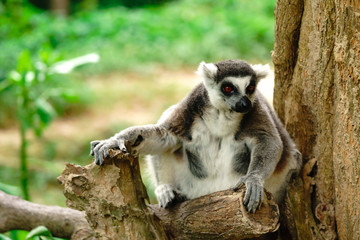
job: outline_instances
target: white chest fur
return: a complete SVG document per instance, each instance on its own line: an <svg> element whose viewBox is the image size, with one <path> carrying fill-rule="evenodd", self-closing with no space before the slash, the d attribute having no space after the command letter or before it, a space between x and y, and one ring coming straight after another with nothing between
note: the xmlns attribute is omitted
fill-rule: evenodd
<svg viewBox="0 0 360 240"><path fill-rule="evenodd" d="M234 157L236 153L240 151L244 144L235 141L234 136L240 125L241 115L228 113L229 114L219 113L217 110L213 109L203 115L202 119L196 119L192 128L192 141L188 143L184 143L184 151L189 150L197 156L199 164L207 177L200 178L194 175L189 169L189 161L185 161L184 165L178 167L177 176L177 181L181 190L190 198L198 197L209 193L226 189L234 186L239 180L240 175L234 171ZM183 157L187 157L185 153Z"/></svg>
<svg viewBox="0 0 360 240"><path fill-rule="evenodd" d="M224 137L232 135L234 135L238 129L243 115L239 113L227 111L225 112L220 111L216 109L211 109L204 113L203 118L204 125L205 125L210 133L215 136L220 137ZM193 128L193 131L196 131L198 126L196 124Z"/></svg>

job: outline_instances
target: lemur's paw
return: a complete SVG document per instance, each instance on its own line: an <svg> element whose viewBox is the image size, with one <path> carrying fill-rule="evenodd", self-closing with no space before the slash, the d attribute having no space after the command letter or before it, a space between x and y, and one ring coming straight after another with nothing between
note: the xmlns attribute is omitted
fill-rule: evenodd
<svg viewBox="0 0 360 240"><path fill-rule="evenodd" d="M155 190L155 194L157 198L159 206L163 208L167 208L172 206L176 203L184 201L187 199L184 195L179 192L181 191L176 190L172 185L168 184L161 184L163 185L159 185Z"/></svg>
<svg viewBox="0 0 360 240"><path fill-rule="evenodd" d="M95 164L100 165L104 165L104 158L107 158L109 153L109 149L112 149L119 148L119 141L113 138L109 138L111 139L103 140L97 140L93 141L90 143L91 147L91 151L90 154L95 157L94 162Z"/></svg>
<svg viewBox="0 0 360 240"><path fill-rule="evenodd" d="M253 213L258 209L260 208L262 200L263 200L264 196L264 189L262 181L258 177L250 176L245 176L244 178L243 176L237 185L238 186L242 185L240 184L245 184L246 188L245 197L244 195L243 203L246 208L248 212Z"/></svg>

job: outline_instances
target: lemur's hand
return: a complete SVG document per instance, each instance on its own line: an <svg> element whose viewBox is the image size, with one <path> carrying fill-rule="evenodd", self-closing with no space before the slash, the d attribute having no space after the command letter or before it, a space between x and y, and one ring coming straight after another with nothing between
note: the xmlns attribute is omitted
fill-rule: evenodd
<svg viewBox="0 0 360 240"><path fill-rule="evenodd" d="M264 191L263 182L260 177L249 175L250 176L245 176L241 178L239 182L235 187L234 189L238 189L240 185L245 184L246 188L245 197L244 195L243 203L245 206L248 212L254 213L261 205L261 203L264 197Z"/></svg>
<svg viewBox="0 0 360 240"><path fill-rule="evenodd" d="M120 146L120 142L119 140L114 138L109 138L111 139L103 140L96 140L91 142L91 150L90 154L95 157L94 159L94 163L96 163L98 165L104 165L104 158L107 158L109 154L109 149L121 149Z"/></svg>
<svg viewBox="0 0 360 240"><path fill-rule="evenodd" d="M107 158L109 153L109 149L118 149L125 153L137 154L137 148L143 140L142 136L136 128L130 128L123 131L108 139L104 140L96 140L91 142L91 150L90 154L95 157L94 162L98 165L104 165L104 158Z"/></svg>

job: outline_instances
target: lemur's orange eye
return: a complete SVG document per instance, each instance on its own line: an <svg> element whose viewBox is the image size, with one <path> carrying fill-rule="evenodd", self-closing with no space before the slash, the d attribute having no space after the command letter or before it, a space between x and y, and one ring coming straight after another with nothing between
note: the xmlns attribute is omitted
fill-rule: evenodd
<svg viewBox="0 0 360 240"><path fill-rule="evenodd" d="M254 85L249 85L248 88L249 91L253 91L255 87Z"/></svg>
<svg viewBox="0 0 360 240"><path fill-rule="evenodd" d="M225 88L224 86L224 91L228 93L229 93L233 90L232 87L228 86L226 86Z"/></svg>

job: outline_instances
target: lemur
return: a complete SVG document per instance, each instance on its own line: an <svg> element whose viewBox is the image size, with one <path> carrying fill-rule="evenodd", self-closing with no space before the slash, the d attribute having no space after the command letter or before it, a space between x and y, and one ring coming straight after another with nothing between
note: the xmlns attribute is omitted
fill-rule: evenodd
<svg viewBox="0 0 360 240"><path fill-rule="evenodd" d="M241 184L245 184L246 188L243 203L248 211L252 213L258 209L264 197L264 188L272 193L276 202L280 203L284 196L286 187L292 175L298 173L302 163L302 158L293 141L273 110L260 92L255 91L259 80L266 77L270 70L268 65L251 65L241 60L226 60L215 63L200 62L197 73L204 80L192 90L183 100L167 109L156 124L130 127L105 140L91 141L91 155L95 156L95 163L102 166L110 148L116 148L128 153L147 155L146 159L156 187L155 192L159 205L165 208L180 200L196 198L214 192L231 188L237 189Z"/></svg>

